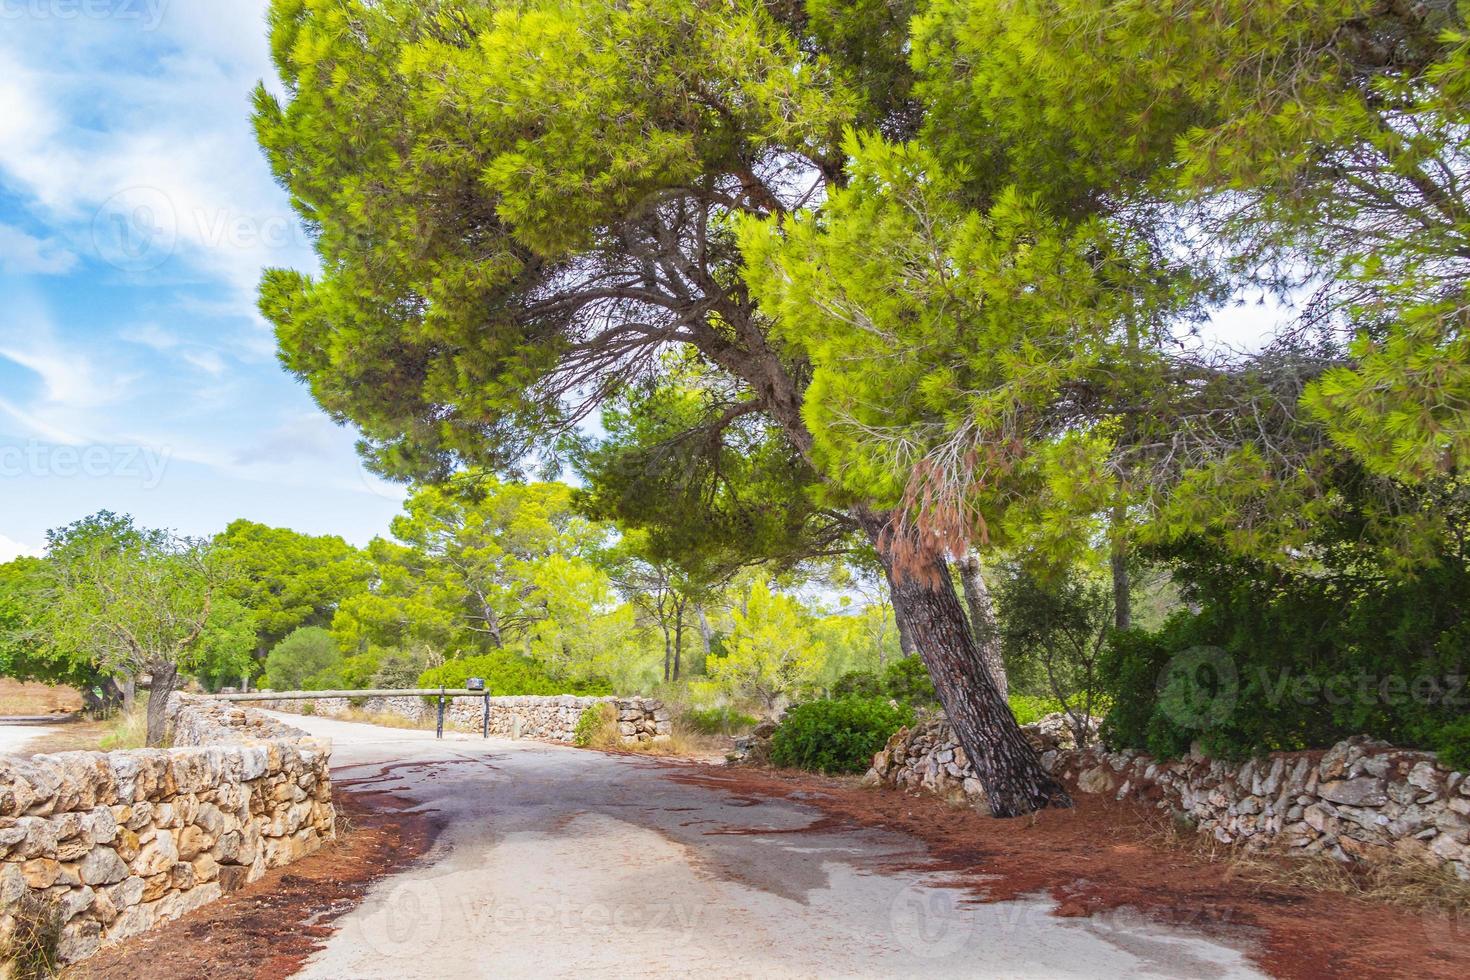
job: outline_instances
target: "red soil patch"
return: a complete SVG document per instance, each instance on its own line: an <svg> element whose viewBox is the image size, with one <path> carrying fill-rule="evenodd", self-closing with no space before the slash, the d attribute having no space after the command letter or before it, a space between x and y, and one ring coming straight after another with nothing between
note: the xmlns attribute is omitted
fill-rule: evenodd
<svg viewBox="0 0 1470 980"><path fill-rule="evenodd" d="M358 905L373 881L409 865L429 849L440 827L429 815L401 812L415 804L385 792L347 791L336 794L338 813L348 829L337 840L306 859L269 872L264 878L209 906L106 950L74 967L67 975L102 980L134 980L140 976L172 980L277 980L293 975L335 930L331 922Z"/></svg>
<svg viewBox="0 0 1470 980"><path fill-rule="evenodd" d="M1161 922L1180 925L1230 941L1248 941L1253 960L1267 973L1284 978L1470 977L1470 923L1411 912L1334 893L1246 880L1232 873L1227 862L1216 862L1161 841L1155 813L1139 805L1083 795L1074 809L1048 811L1025 818L999 820L922 795L858 788L850 781L785 772L688 767L669 778L746 797L793 798L853 825L888 829L914 835L926 843L934 860L925 869L950 872L981 901L1001 901L1039 892L1051 894L1059 916L1085 916L1127 906Z"/></svg>

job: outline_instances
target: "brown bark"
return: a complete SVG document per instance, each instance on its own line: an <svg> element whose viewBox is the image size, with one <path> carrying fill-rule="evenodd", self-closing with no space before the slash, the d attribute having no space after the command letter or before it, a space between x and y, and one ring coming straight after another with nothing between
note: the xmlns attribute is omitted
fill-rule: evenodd
<svg viewBox="0 0 1470 980"><path fill-rule="evenodd" d="M1129 559L1126 542L1122 535L1126 512L1122 505L1113 509L1114 531L1110 558L1113 588L1114 610L1114 624L1117 629L1124 630L1131 628L1131 578L1128 563Z"/></svg>
<svg viewBox="0 0 1470 980"><path fill-rule="evenodd" d="M159 663L152 666L150 673L152 678L147 705L147 746L152 747L160 747L165 744L167 733L166 707L168 699L177 687L178 674L176 665Z"/></svg>
<svg viewBox="0 0 1470 980"><path fill-rule="evenodd" d="M978 554L971 549L957 563L969 613L971 628L983 661L1003 699L1008 697L1008 677L1001 648L1000 637L995 618L994 605L985 580L982 566Z"/></svg>
<svg viewBox="0 0 1470 980"><path fill-rule="evenodd" d="M985 790L991 813L997 817L1020 816L1049 806L1070 807L1072 801L1060 784L1045 771L984 665L954 589L947 562L941 556L932 561L926 575L896 575L882 537L885 518L860 510L857 516L878 551L892 591L896 620L907 624L957 736Z"/></svg>

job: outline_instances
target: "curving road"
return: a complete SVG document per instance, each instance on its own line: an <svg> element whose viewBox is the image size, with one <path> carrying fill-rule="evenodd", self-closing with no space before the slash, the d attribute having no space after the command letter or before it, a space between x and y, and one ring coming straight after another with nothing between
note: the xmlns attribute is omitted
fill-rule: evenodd
<svg viewBox="0 0 1470 980"><path fill-rule="evenodd" d="M334 741L334 776L342 782L407 797L445 821L444 831L423 862L378 882L299 975L310 978L567 977L698 974L726 977L1191 977L1212 979L1260 976L1236 948L1120 914L1089 919L1056 919L1045 900L974 905L936 873L907 870L924 864L924 845L909 836L877 830L828 829L819 810L796 802L746 798L668 778L688 767L524 741L450 737L291 715L282 718Z"/></svg>

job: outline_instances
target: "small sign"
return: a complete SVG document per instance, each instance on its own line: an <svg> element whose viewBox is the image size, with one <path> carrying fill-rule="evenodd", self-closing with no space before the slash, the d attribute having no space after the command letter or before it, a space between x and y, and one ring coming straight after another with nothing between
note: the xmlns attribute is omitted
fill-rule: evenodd
<svg viewBox="0 0 1470 980"><path fill-rule="evenodd" d="M472 691L484 691L485 687L485 683L482 678L472 677L466 681L466 689Z"/></svg>

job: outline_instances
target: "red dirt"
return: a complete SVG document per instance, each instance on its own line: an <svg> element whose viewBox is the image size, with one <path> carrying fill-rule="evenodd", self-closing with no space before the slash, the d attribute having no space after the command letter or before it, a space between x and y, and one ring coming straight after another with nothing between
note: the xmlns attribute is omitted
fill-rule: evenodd
<svg viewBox="0 0 1470 980"><path fill-rule="evenodd" d="M112 980L131 980L147 976L180 980L279 980L293 975L335 930L331 922L357 905L372 882L411 864L430 847L440 827L430 815L402 812L413 803L384 792L350 791L337 793L338 818L345 817L347 830L334 842L308 858L269 872L264 878L200 910L98 954L68 971L68 976Z"/></svg>
<svg viewBox="0 0 1470 980"><path fill-rule="evenodd" d="M1139 805L1084 796L1073 810L1054 810L1024 818L999 820L922 795L864 789L849 782L801 773L688 767L670 775L673 779L745 797L792 798L821 809L832 819L908 833L925 841L934 860L925 869L950 872L981 901L1000 901L1040 892L1050 893L1059 916L1071 917L1127 907L1158 920L1249 945L1253 961L1268 974L1284 978L1464 978L1470 975L1470 923L1412 912L1335 893L1247 880L1231 873L1228 862L1215 862L1161 840L1155 813Z"/></svg>

